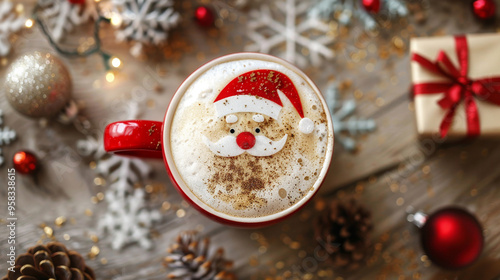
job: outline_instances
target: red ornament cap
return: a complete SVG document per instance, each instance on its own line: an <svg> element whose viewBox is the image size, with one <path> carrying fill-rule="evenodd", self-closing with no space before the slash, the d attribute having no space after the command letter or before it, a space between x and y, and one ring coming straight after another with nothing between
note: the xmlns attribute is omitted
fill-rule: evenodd
<svg viewBox="0 0 500 280"><path fill-rule="evenodd" d="M492 0L475 0L473 3L473 11L476 16L481 19L486 20L494 17L495 16L496 8L495 2Z"/></svg>
<svg viewBox="0 0 500 280"><path fill-rule="evenodd" d="M37 159L33 153L26 151L20 151L16 153L15 153L13 157L13 161L14 167L16 171L22 174L32 174L36 171L38 167L38 163Z"/></svg>
<svg viewBox="0 0 500 280"><path fill-rule="evenodd" d="M381 5L381 0L362 0L362 4L366 11L373 13L377 13L380 11Z"/></svg>
<svg viewBox="0 0 500 280"><path fill-rule="evenodd" d="M480 255L484 246L484 239L481 225L475 217L467 211L463 209L454 207L448 207L439 210L428 217L421 229L421 240L423 249L431 261L435 264L448 269L457 269L462 268L474 262Z"/></svg>
<svg viewBox="0 0 500 280"><path fill-rule="evenodd" d="M214 25L215 19L214 15L212 11L212 10L205 6L200 6L196 8L194 16L197 23L199 25L203 27L210 27Z"/></svg>

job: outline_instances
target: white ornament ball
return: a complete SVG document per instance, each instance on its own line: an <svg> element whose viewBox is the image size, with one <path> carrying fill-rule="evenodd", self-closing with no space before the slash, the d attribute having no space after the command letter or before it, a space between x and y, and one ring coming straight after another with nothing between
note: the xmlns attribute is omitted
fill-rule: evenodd
<svg viewBox="0 0 500 280"><path fill-rule="evenodd" d="M53 55L49 53L33 52L22 56L13 62L7 71L4 87L7 99L13 108L22 114L32 118L51 117L61 112L71 98L71 92L72 88L71 79L68 71L62 62Z"/></svg>

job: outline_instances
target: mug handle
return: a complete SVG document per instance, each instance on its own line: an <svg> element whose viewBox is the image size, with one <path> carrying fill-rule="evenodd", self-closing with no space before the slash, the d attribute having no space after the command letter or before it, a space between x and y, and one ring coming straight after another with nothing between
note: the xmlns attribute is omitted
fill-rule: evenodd
<svg viewBox="0 0 500 280"><path fill-rule="evenodd" d="M162 158L162 143L161 139L163 122L144 120L129 120L127 121L120 121L112 123L106 126L104 133L104 149L108 152L118 155L131 156L145 158Z"/></svg>

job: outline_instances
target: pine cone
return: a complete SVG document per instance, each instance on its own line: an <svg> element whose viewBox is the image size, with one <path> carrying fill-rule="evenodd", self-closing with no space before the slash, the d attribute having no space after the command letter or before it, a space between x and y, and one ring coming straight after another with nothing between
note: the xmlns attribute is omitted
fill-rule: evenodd
<svg viewBox="0 0 500 280"><path fill-rule="evenodd" d="M2 280L86 280L94 280L95 276L93 270L86 266L85 262L82 256L75 251L68 251L63 244L56 242L52 242L45 245L38 245L30 248L27 253L22 254L16 259L14 272L9 271L7 275L2 278Z"/></svg>
<svg viewBox="0 0 500 280"><path fill-rule="evenodd" d="M220 248L209 258L209 239L206 238L200 242L196 236L196 232L183 232L177 238L176 243L171 246L167 251L168 255L164 260L164 264L169 270L168 279L185 280L233 280L237 279L234 274L227 271L232 268L232 262L224 259L224 250Z"/></svg>
<svg viewBox="0 0 500 280"><path fill-rule="evenodd" d="M372 228L370 213L367 209L362 206L358 205L354 199L350 199L346 204L338 200L332 201L322 212L316 221L315 226L315 238L330 256L334 267L350 270L358 268L364 261L370 247L369 234Z"/></svg>

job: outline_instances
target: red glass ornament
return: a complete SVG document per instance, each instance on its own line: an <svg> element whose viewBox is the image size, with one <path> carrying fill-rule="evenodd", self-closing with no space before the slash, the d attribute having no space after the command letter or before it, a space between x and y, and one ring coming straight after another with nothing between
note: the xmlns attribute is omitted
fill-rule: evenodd
<svg viewBox="0 0 500 280"><path fill-rule="evenodd" d="M496 8L495 2L492 0L475 0L473 3L473 11L475 15L479 18L483 20L486 20L491 18L495 16Z"/></svg>
<svg viewBox="0 0 500 280"><path fill-rule="evenodd" d="M252 133L248 132L243 132L239 134L236 139L237 145L242 149L248 149L252 148L255 144L256 143L256 139L254 135Z"/></svg>
<svg viewBox="0 0 500 280"><path fill-rule="evenodd" d="M68 0L71 4L75 4L82 5L85 3L85 0Z"/></svg>
<svg viewBox="0 0 500 280"><path fill-rule="evenodd" d="M25 151L20 151L16 153L15 153L13 157L13 161L14 167L16 171L22 174L32 174L36 171L38 167L38 163L37 159L33 153Z"/></svg>
<svg viewBox="0 0 500 280"><path fill-rule="evenodd" d="M195 17L197 24L203 27L209 27L214 25L215 18L213 13L212 10L205 6L199 6L195 11Z"/></svg>
<svg viewBox="0 0 500 280"><path fill-rule="evenodd" d="M381 0L362 0L362 4L366 11L373 13L377 13L380 11L381 5Z"/></svg>
<svg viewBox="0 0 500 280"><path fill-rule="evenodd" d="M441 209L430 215L426 216L420 212L416 212L414 222L417 226L421 226L421 243L426 254L433 263L444 268L451 269L457 269L462 268L474 262L480 255L484 246L484 240L482 227L476 218L470 213L463 209L455 207L447 207Z"/></svg>

